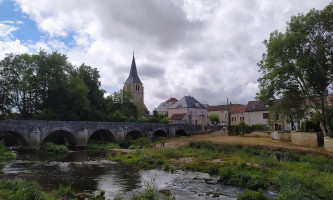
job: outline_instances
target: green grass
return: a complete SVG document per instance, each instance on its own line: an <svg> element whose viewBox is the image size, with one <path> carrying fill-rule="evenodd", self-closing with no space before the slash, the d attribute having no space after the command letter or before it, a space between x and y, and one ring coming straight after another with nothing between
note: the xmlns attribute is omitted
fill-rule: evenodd
<svg viewBox="0 0 333 200"><path fill-rule="evenodd" d="M57 145L51 142L46 142L48 143L43 144L39 150L40 152L50 154L59 154L68 153L69 151L67 147L68 146L62 145Z"/></svg>
<svg viewBox="0 0 333 200"><path fill-rule="evenodd" d="M92 140L90 141L89 141L86 148L89 150L90 150L107 151L111 149L118 148L119 148L119 145L112 143L103 143L96 141Z"/></svg>
<svg viewBox="0 0 333 200"><path fill-rule="evenodd" d="M188 145L184 146L180 146L175 149L160 148L156 149L148 149L138 150L129 154L123 154L109 155L107 158L114 161L118 161L130 165L138 166L147 169L159 168L172 170L175 169L180 169L204 172L219 176L219 181L223 184L243 187L257 191L260 189L266 189L277 190L280 194L277 199L329 199L333 200L333 159L329 157L306 154L303 152L287 150L273 150L268 148L262 147L234 145L219 145L204 141L199 142L192 142Z"/></svg>
<svg viewBox="0 0 333 200"><path fill-rule="evenodd" d="M0 141L0 161L11 160L15 159L16 158L14 154L11 152L7 151L5 146L3 142L4 141Z"/></svg>

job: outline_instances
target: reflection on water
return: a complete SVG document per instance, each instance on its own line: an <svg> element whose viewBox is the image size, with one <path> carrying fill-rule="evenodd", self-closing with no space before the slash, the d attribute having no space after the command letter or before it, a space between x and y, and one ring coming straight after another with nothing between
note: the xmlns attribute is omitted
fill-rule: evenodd
<svg viewBox="0 0 333 200"><path fill-rule="evenodd" d="M131 197L135 192L142 190L145 182L155 177L155 182L159 189L169 189L177 199L224 199L228 200L235 199L236 194L242 191L241 189L218 184L216 179L206 174L180 171L173 173L165 172L161 170L150 170L146 171L140 170L134 167L130 167L117 163L106 161L104 158L106 153L95 151L79 151L71 152L66 155L56 156L52 156L35 153L18 153L16 161L2 163L0 167L4 172L0 177L2 179L9 179L20 178L26 180L35 180L47 190L57 189L59 184L66 185L71 185L73 190L77 192L97 192L100 190L105 190L107 199L112 198L119 194L126 197Z"/></svg>

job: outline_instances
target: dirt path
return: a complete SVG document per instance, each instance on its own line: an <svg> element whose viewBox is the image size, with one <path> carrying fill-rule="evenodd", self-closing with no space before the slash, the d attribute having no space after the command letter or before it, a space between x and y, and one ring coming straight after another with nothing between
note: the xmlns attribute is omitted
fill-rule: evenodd
<svg viewBox="0 0 333 200"><path fill-rule="evenodd" d="M295 150L307 152L317 154L325 154L333 157L333 153L328 152L322 147L311 147L295 145L290 142L274 140L271 138L248 137L244 136L229 136L218 131L208 134L202 135L198 135L183 137L179 137L170 139L165 143L165 147L170 148L175 148L180 145L184 145L189 143L193 141L202 141L204 140L219 144L243 145L258 146L263 146L276 149L282 149ZM162 146L158 143L157 146L159 148Z"/></svg>

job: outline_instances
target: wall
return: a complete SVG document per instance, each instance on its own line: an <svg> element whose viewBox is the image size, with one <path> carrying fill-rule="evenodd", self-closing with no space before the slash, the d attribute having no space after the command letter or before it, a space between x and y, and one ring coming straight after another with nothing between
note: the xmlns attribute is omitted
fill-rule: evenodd
<svg viewBox="0 0 333 200"><path fill-rule="evenodd" d="M230 117L231 123L230 121L231 125L239 125L241 121L240 122L240 117L244 117L244 123L245 121L245 114L243 113L232 113ZM233 122L232 117L236 117L236 121L234 121Z"/></svg>
<svg viewBox="0 0 333 200"><path fill-rule="evenodd" d="M188 116L191 112L192 113L191 118L192 124L196 124L196 120L197 122L197 124L201 124L201 120L200 115L203 115L204 119L204 125L208 124L207 123L207 111L206 109L190 108L172 108L168 110L168 115L169 119L173 114L179 114L186 113Z"/></svg>
<svg viewBox="0 0 333 200"><path fill-rule="evenodd" d="M208 117L209 116L212 114L217 114L219 118L219 120L221 123L228 124L228 117L227 112L228 114L227 110L222 110L224 111L207 111L207 117L208 123L212 124L212 121L211 123Z"/></svg>
<svg viewBox="0 0 333 200"><path fill-rule="evenodd" d="M301 145L306 146L310 146L314 147L319 146L321 139L323 135L321 133L311 132L292 132L291 135L291 140L293 144Z"/></svg>
<svg viewBox="0 0 333 200"><path fill-rule="evenodd" d="M324 148L327 150L325 151L333 152L333 138L325 137L324 138Z"/></svg>
<svg viewBox="0 0 333 200"><path fill-rule="evenodd" d="M263 119L263 113L268 113L268 111L257 111L255 112L245 112L244 115L245 119L245 123L248 125L261 124L266 124L267 126L268 120L269 119Z"/></svg>

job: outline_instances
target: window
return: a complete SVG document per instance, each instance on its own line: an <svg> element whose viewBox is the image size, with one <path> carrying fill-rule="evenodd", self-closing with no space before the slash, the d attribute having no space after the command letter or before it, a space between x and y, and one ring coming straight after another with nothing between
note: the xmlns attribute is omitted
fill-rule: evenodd
<svg viewBox="0 0 333 200"><path fill-rule="evenodd" d="M240 121L244 122L244 120L245 122L244 117L240 117Z"/></svg>
<svg viewBox="0 0 333 200"><path fill-rule="evenodd" d="M279 120L279 114L275 114L275 120Z"/></svg>
<svg viewBox="0 0 333 200"><path fill-rule="evenodd" d="M263 119L268 119L269 117L269 113L263 113Z"/></svg>
<svg viewBox="0 0 333 200"><path fill-rule="evenodd" d="M236 117L232 117L232 121L236 121Z"/></svg>
<svg viewBox="0 0 333 200"><path fill-rule="evenodd" d="M131 90L131 85L127 85L127 90Z"/></svg>

